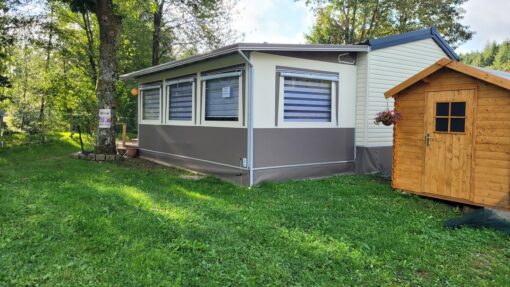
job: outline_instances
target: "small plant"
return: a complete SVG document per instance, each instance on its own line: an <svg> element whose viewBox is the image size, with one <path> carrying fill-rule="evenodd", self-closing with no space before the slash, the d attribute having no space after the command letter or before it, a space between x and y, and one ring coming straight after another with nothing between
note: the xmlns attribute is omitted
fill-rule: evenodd
<svg viewBox="0 0 510 287"><path fill-rule="evenodd" d="M377 113L376 117L374 119L374 124L378 125L382 123L382 124L386 126L390 126L396 123L400 118L400 113L398 113L393 110L388 109L384 111Z"/></svg>

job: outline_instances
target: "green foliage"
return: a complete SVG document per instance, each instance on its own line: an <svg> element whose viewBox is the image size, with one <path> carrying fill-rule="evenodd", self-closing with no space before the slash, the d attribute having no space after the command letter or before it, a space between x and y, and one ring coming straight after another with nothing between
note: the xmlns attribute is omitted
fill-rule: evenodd
<svg viewBox="0 0 510 287"><path fill-rule="evenodd" d="M490 68L498 70L506 71L510 71L510 39L501 43L491 42L487 43L485 47L482 51L477 51L460 55L461 61L466 64L477 66Z"/></svg>
<svg viewBox="0 0 510 287"><path fill-rule="evenodd" d="M0 0L0 110L6 110L9 129L33 133L41 132L42 128L46 130L65 130L78 125L86 132L94 133L96 128L98 103L95 91L99 70L99 28L95 14L96 0L68 0L58 1L40 0L34 1ZM234 39L230 37L229 10L236 0L224 0L220 1L204 0L178 1L160 0L166 3L164 22L165 26L161 33L161 61L167 61L194 54ZM123 74L151 66L153 23L154 12L157 7L157 1L127 0L114 0L115 12L122 17L122 28L118 53L117 74ZM136 98L130 95L130 90L137 84L133 81L116 83L116 115L118 121L128 123L128 131L137 132L136 109ZM44 123L41 122L41 105L44 99ZM34 12L25 10L28 4L32 5Z"/></svg>
<svg viewBox="0 0 510 287"><path fill-rule="evenodd" d="M494 60L494 67L497 69L505 71L510 71L510 41L506 41L508 42L503 42L500 46Z"/></svg>
<svg viewBox="0 0 510 287"><path fill-rule="evenodd" d="M6 98L4 92L5 88L9 88L11 86L11 82L6 74L8 66L7 64L10 59L12 52L12 47L14 43L14 37L12 34L12 29L18 20L9 14L9 8L7 0L0 0L0 111L3 105L2 103Z"/></svg>
<svg viewBox="0 0 510 287"><path fill-rule="evenodd" d="M391 1L369 0L337 0L333 1L315 0L306 0L305 2L316 14L316 22L310 33L306 37L308 42L313 43L344 44L352 44L362 42L371 38L396 34L435 26L453 48L471 38L473 34L468 27L461 24L464 12L461 6L467 0L419 0L413 1L403 0Z"/></svg>
<svg viewBox="0 0 510 287"><path fill-rule="evenodd" d="M440 202L400 193L391 189L388 182L372 176L343 176L317 180L265 184L260 187L249 190L209 177L198 180L182 179L184 172L158 166L139 160L128 160L118 164L89 162L71 159L67 154L78 149L79 143L62 133L50 137L48 145L24 145L0 151L0 285L15 286L306 286L507 286L510 279L510 236L493 231L469 229L445 230L441 222L460 214L458 210Z"/></svg>

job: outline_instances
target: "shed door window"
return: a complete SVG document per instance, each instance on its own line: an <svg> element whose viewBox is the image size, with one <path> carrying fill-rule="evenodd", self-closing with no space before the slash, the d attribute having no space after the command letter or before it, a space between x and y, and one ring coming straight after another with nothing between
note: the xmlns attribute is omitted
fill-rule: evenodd
<svg viewBox="0 0 510 287"><path fill-rule="evenodd" d="M205 80L205 120L216 121L238 121L239 115L239 76L230 76L232 77L227 77Z"/></svg>
<svg viewBox="0 0 510 287"><path fill-rule="evenodd" d="M190 121L192 120L193 102L193 83L190 81L184 82L168 85L168 120Z"/></svg>
<svg viewBox="0 0 510 287"><path fill-rule="evenodd" d="M435 110L435 132L454 133L461 133L465 132L466 110L466 102L437 102Z"/></svg>
<svg viewBox="0 0 510 287"><path fill-rule="evenodd" d="M149 89L142 90L142 120L159 120L160 112L160 88L153 88Z"/></svg>

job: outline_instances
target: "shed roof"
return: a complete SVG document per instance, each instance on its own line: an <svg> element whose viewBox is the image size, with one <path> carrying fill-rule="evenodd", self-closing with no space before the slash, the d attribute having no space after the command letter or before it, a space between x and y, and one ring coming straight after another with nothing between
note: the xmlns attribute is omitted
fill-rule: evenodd
<svg viewBox="0 0 510 287"><path fill-rule="evenodd" d="M491 69L476 67L468 65L446 58L442 58L442 59L396 86L384 93L386 98L390 98L423 79L439 70L446 68L465 74L500 87L510 90L510 73L506 72L493 70Z"/></svg>

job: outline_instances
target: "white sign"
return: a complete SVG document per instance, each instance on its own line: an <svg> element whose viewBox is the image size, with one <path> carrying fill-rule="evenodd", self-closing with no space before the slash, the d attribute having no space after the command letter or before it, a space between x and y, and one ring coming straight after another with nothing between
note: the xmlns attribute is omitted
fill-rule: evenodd
<svg viewBox="0 0 510 287"><path fill-rule="evenodd" d="M111 128L112 119L111 118L111 109L99 109L99 128Z"/></svg>
<svg viewBox="0 0 510 287"><path fill-rule="evenodd" d="M222 98L230 98L231 94L230 96L230 86L226 86L228 87L223 87L222 90Z"/></svg>

